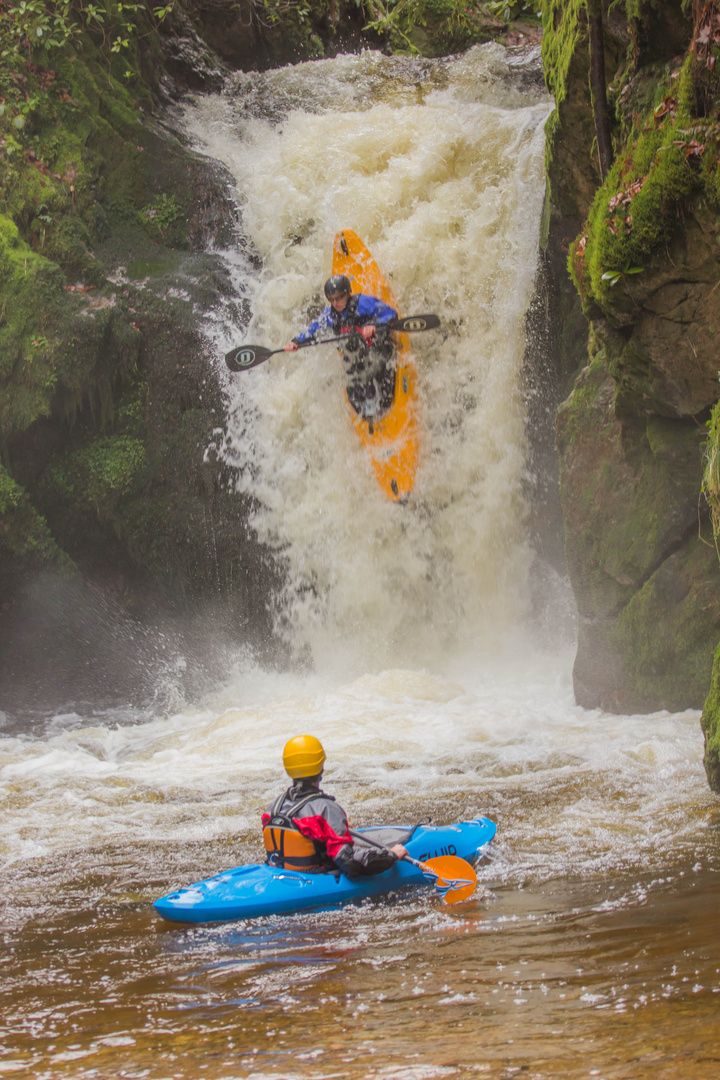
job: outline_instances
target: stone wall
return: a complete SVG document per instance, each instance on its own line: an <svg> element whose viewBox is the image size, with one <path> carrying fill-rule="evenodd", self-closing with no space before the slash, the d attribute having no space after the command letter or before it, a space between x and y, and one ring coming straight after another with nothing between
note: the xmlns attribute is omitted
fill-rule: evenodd
<svg viewBox="0 0 720 1080"><path fill-rule="evenodd" d="M719 396L717 346L720 324L718 216L720 209L717 91L712 35L707 49L700 48L690 12L683 3L606 5L605 44L615 163L603 183L594 157L594 123L588 81L588 32L583 4L546 3L544 48L548 81L559 103L548 133L549 222L551 238L559 223L578 227L569 245L569 268L588 327L587 351L573 389L557 414L557 436L568 567L580 612L580 631L574 675L576 697L582 705L622 712L701 707L708 691L715 647L720 636L720 572L703 478L707 449L707 423ZM717 763L708 767L708 775L718 777Z"/></svg>

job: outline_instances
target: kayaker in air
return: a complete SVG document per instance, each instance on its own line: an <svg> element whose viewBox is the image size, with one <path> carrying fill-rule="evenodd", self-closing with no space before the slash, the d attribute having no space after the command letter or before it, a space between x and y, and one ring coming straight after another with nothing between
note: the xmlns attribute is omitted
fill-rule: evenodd
<svg viewBox="0 0 720 1080"><path fill-rule="evenodd" d="M364 417L376 417L387 411L392 404L395 385L395 351L391 333L382 327L397 317L397 311L377 298L360 293L352 293L350 279L339 273L330 277L323 287L328 304L316 320L284 346L285 351L295 351L301 343L315 337L347 335L347 344L343 343L342 352L346 375L347 394L351 405L357 414Z"/></svg>
<svg viewBox="0 0 720 1080"><path fill-rule="evenodd" d="M346 814L333 797L320 790L325 755L321 742L312 736L298 736L288 741L283 752L283 764L293 783L262 815L263 835L268 865L309 873L340 871L349 878L382 873L408 854L403 844L395 844L388 850L355 845L349 830Z"/></svg>

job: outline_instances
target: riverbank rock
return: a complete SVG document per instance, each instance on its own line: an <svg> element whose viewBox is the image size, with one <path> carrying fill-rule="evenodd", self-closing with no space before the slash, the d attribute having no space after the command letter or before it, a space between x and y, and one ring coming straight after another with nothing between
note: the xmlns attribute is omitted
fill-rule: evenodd
<svg viewBox="0 0 720 1080"><path fill-rule="evenodd" d="M719 397L716 338L720 330L718 219L718 133L715 112L718 99L714 63L699 55L692 20L679 0L655 10L605 5L605 55L614 124L615 163L604 181L591 161L595 126L588 84L588 32L582 4L547 4L543 50L548 81L558 106L548 130L549 232L580 223L569 245L569 266L588 326L587 352L571 393L558 411L557 435L568 566L581 618L574 677L576 698L582 705L624 712L701 707L707 693L715 648L720 632L720 573L708 506L703 493L708 419ZM716 732L706 707L705 729L710 748Z"/></svg>
<svg viewBox="0 0 720 1080"><path fill-rule="evenodd" d="M228 179L213 165L190 150L181 131L160 120L161 84L170 85L159 36L153 33L128 57L103 56L95 40L84 32L54 58L55 67L29 66L25 81L39 101L31 113L22 113L22 95L0 115L5 203L0 222L0 277L3 297L0 318L0 680L5 696L56 700L59 684L91 696L93 686L132 699L153 692L148 627L173 638L178 657L193 627L206 622L226 645L250 638L261 648L273 637L266 605L273 568L247 526L248 502L235 494L232 474L217 452L224 421L224 365L201 328L207 311L219 310L242 331L245 313L223 262L209 248L235 244L236 210L228 198ZM125 664L105 665L114 630L86 635L82 630L83 595L124 613L126 627L136 625L137 642L126 632ZM50 624L57 630L54 644L42 630Z"/></svg>

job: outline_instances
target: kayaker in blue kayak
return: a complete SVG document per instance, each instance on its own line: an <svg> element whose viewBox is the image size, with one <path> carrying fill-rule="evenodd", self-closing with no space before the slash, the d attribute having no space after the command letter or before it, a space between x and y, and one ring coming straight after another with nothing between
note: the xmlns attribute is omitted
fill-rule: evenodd
<svg viewBox="0 0 720 1080"><path fill-rule="evenodd" d="M387 411L393 401L395 378L395 352L391 334L382 327L397 317L397 311L377 298L359 293L352 293L350 280L344 275L334 275L325 282L324 290L328 303L322 312L308 327L284 346L285 351L295 351L301 343L315 337L347 335L347 344L343 343L342 352L346 375L346 387L349 400L354 410L361 416L372 417Z"/></svg>
<svg viewBox="0 0 720 1080"><path fill-rule="evenodd" d="M283 754L283 765L294 783L262 814L263 836L269 865L309 873L340 871L349 878L382 873L407 854L405 847L399 843L386 850L355 845L349 831L346 813L332 797L319 789L326 755L321 744L314 736L298 736L287 742Z"/></svg>

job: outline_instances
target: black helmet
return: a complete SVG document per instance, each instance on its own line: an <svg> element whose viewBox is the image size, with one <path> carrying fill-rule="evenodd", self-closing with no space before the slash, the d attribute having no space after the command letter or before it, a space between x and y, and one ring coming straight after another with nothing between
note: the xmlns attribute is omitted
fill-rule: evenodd
<svg viewBox="0 0 720 1080"><path fill-rule="evenodd" d="M334 295L349 295L351 292L351 284L349 278L344 275L333 275L325 282L324 291L327 299Z"/></svg>

